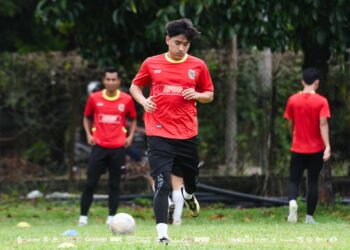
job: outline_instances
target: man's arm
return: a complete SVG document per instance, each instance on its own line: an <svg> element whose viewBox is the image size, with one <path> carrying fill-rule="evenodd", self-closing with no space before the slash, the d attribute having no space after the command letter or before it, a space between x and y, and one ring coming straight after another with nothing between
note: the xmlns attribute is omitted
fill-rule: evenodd
<svg viewBox="0 0 350 250"><path fill-rule="evenodd" d="M292 120L288 120L288 124L289 130L291 134L291 136L293 136L294 130L294 121Z"/></svg>
<svg viewBox="0 0 350 250"><path fill-rule="evenodd" d="M320 120L320 130L322 139L325 145L324 155L323 156L323 160L326 161L330 158L331 154L331 149L329 139L329 130L328 121L326 117L321 117Z"/></svg>
<svg viewBox="0 0 350 250"><path fill-rule="evenodd" d="M156 105L153 101L153 96L149 96L148 98L145 98L142 92L142 88L135 84L132 84L130 88L130 92L133 97L139 104L143 106L144 110L147 112L154 112L156 109Z"/></svg>
<svg viewBox="0 0 350 250"><path fill-rule="evenodd" d="M91 145L95 145L95 143L93 139L93 137L91 133L92 126L92 122L91 119L85 116L84 115L83 122L83 126L85 130L87 138L87 143Z"/></svg>
<svg viewBox="0 0 350 250"><path fill-rule="evenodd" d="M210 91L205 91L201 93L200 92L196 92L193 88L188 88L190 89L185 89L182 93L185 99L188 100L195 100L201 103L208 103L212 102L214 97L214 93Z"/></svg>
<svg viewBox="0 0 350 250"><path fill-rule="evenodd" d="M127 138L126 139L125 146L127 147L131 145L132 143L135 132L137 125L137 120L135 119L133 120L131 120L129 124L129 134Z"/></svg>

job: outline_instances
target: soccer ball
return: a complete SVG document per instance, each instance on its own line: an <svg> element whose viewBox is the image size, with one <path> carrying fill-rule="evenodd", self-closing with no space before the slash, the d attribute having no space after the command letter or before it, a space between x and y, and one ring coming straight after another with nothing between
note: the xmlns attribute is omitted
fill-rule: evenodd
<svg viewBox="0 0 350 250"><path fill-rule="evenodd" d="M130 215L126 213L119 213L114 216L112 221L110 225L111 230L113 234L130 234L134 232L136 228L136 223L133 217Z"/></svg>

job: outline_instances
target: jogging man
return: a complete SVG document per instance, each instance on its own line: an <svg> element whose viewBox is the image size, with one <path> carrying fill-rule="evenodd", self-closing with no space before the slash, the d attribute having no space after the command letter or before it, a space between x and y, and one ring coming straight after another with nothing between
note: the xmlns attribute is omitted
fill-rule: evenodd
<svg viewBox="0 0 350 250"><path fill-rule="evenodd" d="M136 101L142 105L145 111L145 122L148 145L148 157L151 175L155 182L154 209L156 220L156 227L160 244L169 244L169 239L167 230L168 196L172 189L171 180L171 172L175 165L180 167L183 174L184 186L181 190L186 204L190 210L193 217L199 216L200 207L194 195L197 186L199 173L198 144L197 139L198 131L196 102L207 103L213 101L213 84L206 64L201 60L187 54L191 41L200 34L190 20L185 18L167 23L166 28L166 43L168 47L168 52L148 58L145 60L133 81L130 91ZM146 98L142 92L142 87L150 84L151 88L150 96Z"/></svg>
<svg viewBox="0 0 350 250"><path fill-rule="evenodd" d="M104 73L103 82L105 89L91 94L89 97L85 107L83 125L87 136L87 140L90 145L93 145L88 165L87 178L87 183L81 198L81 211L79 219L79 225L83 226L88 224L88 212L92 202L94 190L97 186L100 176L108 170L109 174L109 199L108 203L109 209L109 214L105 224L110 224L119 204L119 195L120 177L125 169L125 147L131 145L136 127L136 112L134 102L131 96L119 90L120 80L118 73L115 69L107 69ZM130 127L128 135L125 126L127 116L131 119Z"/></svg>
<svg viewBox="0 0 350 250"><path fill-rule="evenodd" d="M316 68L309 68L303 71L303 79L301 82L304 90L289 97L284 116L289 122L289 128L293 138L291 149L291 155L290 174L288 187L289 207L289 211L288 222L293 223L297 223L297 200L299 184L302 178L304 169L308 171L307 181L308 185L307 198L307 213L305 223L312 224L316 223L313 217L316 207L318 199L318 181L320 172L323 166L323 162L328 160L331 155L331 151L329 139L329 135L328 118L330 118L330 110L326 98L316 93L321 78L321 74Z"/></svg>

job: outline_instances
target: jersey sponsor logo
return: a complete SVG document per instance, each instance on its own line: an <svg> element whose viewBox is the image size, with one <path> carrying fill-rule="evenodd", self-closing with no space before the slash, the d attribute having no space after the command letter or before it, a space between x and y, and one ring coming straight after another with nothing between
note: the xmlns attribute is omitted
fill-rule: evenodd
<svg viewBox="0 0 350 250"><path fill-rule="evenodd" d="M157 128L161 128L164 127L160 124L156 124L155 127Z"/></svg>
<svg viewBox="0 0 350 250"><path fill-rule="evenodd" d="M155 69L154 72L156 74L160 74L161 72L161 70L159 69Z"/></svg>
<svg viewBox="0 0 350 250"><path fill-rule="evenodd" d="M175 95L182 96L182 92L184 88L181 86L168 85L164 85L159 94L162 95Z"/></svg>
<svg viewBox="0 0 350 250"><path fill-rule="evenodd" d="M118 105L118 109L120 112L124 112L125 108L125 105L124 104L120 104Z"/></svg>
<svg viewBox="0 0 350 250"><path fill-rule="evenodd" d="M188 77L193 80L195 79L196 73L194 70L190 69L188 72Z"/></svg>
<svg viewBox="0 0 350 250"><path fill-rule="evenodd" d="M122 119L121 116L117 115L100 114L98 116L98 122L102 123L115 124L120 124Z"/></svg>
<svg viewBox="0 0 350 250"><path fill-rule="evenodd" d="M105 105L101 102L97 102L96 106L97 105L98 106L102 106Z"/></svg>

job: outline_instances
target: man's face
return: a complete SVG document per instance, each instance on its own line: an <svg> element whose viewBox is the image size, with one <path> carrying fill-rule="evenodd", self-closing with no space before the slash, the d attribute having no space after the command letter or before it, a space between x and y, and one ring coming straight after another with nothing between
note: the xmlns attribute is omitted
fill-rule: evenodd
<svg viewBox="0 0 350 250"><path fill-rule="evenodd" d="M166 36L166 42L168 46L169 50L169 52L171 59L176 60L180 60L185 56L189 49L190 45L190 41L188 41L186 37L182 34L180 34L180 35L172 37Z"/></svg>
<svg viewBox="0 0 350 250"><path fill-rule="evenodd" d="M104 85L107 90L113 92L111 91L115 91L118 88L120 84L120 80L117 73L112 73L106 72L103 81Z"/></svg>

